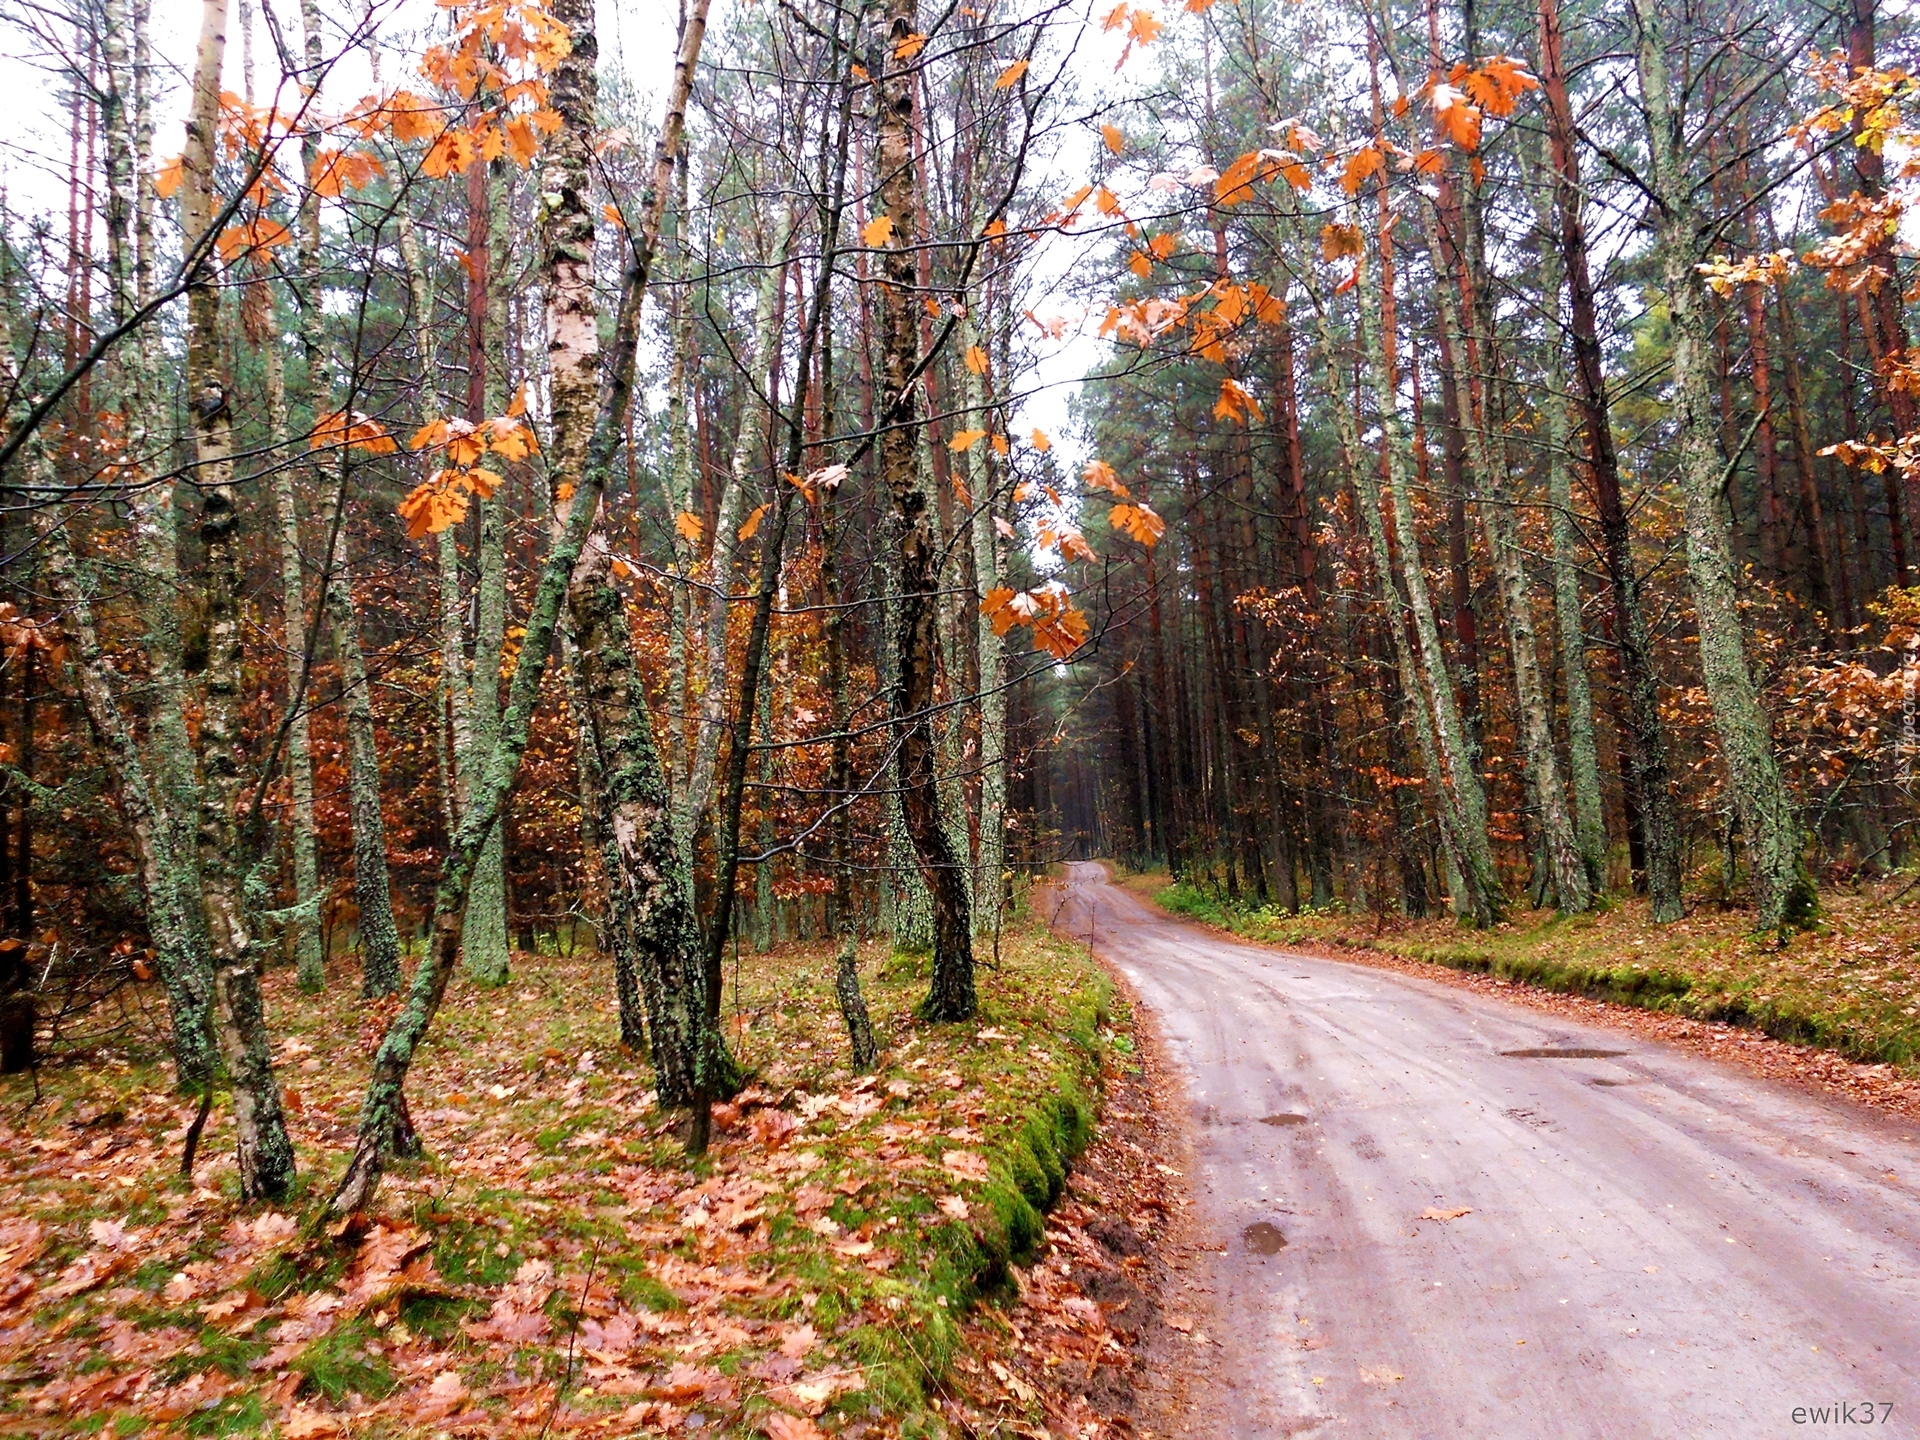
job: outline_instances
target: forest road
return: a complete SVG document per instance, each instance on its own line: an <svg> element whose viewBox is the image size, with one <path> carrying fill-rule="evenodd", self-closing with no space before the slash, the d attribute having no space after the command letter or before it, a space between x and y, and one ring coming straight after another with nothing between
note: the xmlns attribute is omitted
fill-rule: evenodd
<svg viewBox="0 0 1920 1440"><path fill-rule="evenodd" d="M1083 862L1054 893L1057 930L1092 942L1157 1013L1167 1050L1189 1081L1200 1228L1212 1254L1191 1342L1213 1346L1218 1384L1189 1421L1197 1436L1509 1437L1920 1436L1920 1130L1627 1036L1397 973L1236 943L1153 910Z"/></svg>

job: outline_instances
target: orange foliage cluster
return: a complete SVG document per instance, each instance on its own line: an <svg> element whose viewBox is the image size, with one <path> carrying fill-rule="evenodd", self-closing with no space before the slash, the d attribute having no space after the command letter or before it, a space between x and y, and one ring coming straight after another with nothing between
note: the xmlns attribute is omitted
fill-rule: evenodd
<svg viewBox="0 0 1920 1440"><path fill-rule="evenodd" d="M409 440L410 449L443 452L447 465L435 471L400 502L397 511L407 521L409 538L417 539L446 530L466 517L470 497L489 498L500 481L500 474L477 465L483 454L490 454L505 463L523 461L538 449L537 438L524 417L524 395L517 397L507 414L475 423L457 419L438 419L420 428Z"/></svg>

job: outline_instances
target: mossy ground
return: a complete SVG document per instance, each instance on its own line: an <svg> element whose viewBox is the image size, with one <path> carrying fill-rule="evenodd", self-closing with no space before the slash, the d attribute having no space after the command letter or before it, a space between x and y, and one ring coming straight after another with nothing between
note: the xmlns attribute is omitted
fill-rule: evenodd
<svg viewBox="0 0 1920 1440"><path fill-rule="evenodd" d="M1236 903L1202 886L1172 883L1164 872L1148 872L1121 882L1169 910L1256 940L1278 944L1327 944L1367 950L1700 1019L1750 1026L1779 1039L1829 1048L1853 1060L1915 1067L1920 1061L1920 903L1901 880L1874 891L1822 892L1820 917L1812 928L1780 940L1752 933L1750 912L1702 901L1674 925L1655 925L1643 899L1616 900L1596 913L1564 917L1550 911L1525 912L1490 930L1464 929L1450 919L1419 921L1330 911L1293 914Z"/></svg>
<svg viewBox="0 0 1920 1440"><path fill-rule="evenodd" d="M926 1402L964 1345L959 1314L1002 1291L1008 1264L1030 1254L1069 1163L1091 1136L1110 989L1085 953L1026 920L982 950L977 1021L929 1026L912 1015L925 989L924 960L867 946L862 970L883 1058L871 1077L851 1073L827 947L794 945L729 967L725 1024L753 1082L737 1104L719 1108L710 1154L690 1163L679 1144L680 1119L654 1109L645 1063L618 1050L609 971L599 958L517 955L507 990L455 989L415 1071L409 1095L429 1156L392 1174L367 1225L332 1240L303 1229L348 1154L378 1010L359 1000L350 965L339 966L323 996L300 995L284 970L268 976L268 1004L301 1163L301 1188L275 1210L238 1205L223 1106L204 1139L194 1182L178 1177L178 1142L194 1107L171 1093L154 1035L135 1029L113 1048L79 1058L0 1088L5 1156L0 1206L0 1434L525 1435L542 1429L644 1434L701 1420L700 1434L757 1434L790 1421L854 1436L938 1432Z"/></svg>

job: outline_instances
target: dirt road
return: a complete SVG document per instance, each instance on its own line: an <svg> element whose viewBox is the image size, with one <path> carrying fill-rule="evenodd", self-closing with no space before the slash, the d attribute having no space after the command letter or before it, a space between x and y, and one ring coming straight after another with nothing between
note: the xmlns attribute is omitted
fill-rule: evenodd
<svg viewBox="0 0 1920 1440"><path fill-rule="evenodd" d="M1190 1421L1194 1436L1513 1437L1920 1436L1920 1145L1914 1129L1622 1035L1396 973L1241 944L1168 918L1106 882L1101 866L1077 863L1058 892L1058 928L1092 940L1157 1012L1169 1052L1187 1074L1195 1133L1197 1207L1218 1253L1197 1312L1221 1380Z"/></svg>

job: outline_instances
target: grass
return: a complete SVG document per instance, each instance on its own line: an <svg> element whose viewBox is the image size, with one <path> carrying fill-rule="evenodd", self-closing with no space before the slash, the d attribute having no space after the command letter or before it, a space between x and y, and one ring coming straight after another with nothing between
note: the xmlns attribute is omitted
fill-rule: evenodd
<svg viewBox="0 0 1920 1440"><path fill-rule="evenodd" d="M1813 929L1780 942L1753 934L1748 912L1700 903L1674 925L1654 925L1643 899L1619 900L1591 914L1564 917L1550 911L1525 912L1488 931L1463 929L1449 919L1418 921L1331 911L1291 914L1232 901L1210 890L1171 881L1163 871L1135 876L1121 882L1170 911L1249 938L1281 945L1335 944L1691 1017L1751 1027L1779 1039L1829 1048L1855 1061L1913 1066L1920 1057L1920 968L1916 968L1920 905L1900 898L1901 886L1889 885L1885 894L1824 891L1820 919Z"/></svg>
<svg viewBox="0 0 1920 1440"><path fill-rule="evenodd" d="M608 966L595 956L518 956L507 989L455 988L408 1087L428 1158L396 1167L366 1224L331 1239L309 1226L351 1147L369 1044L380 1020L343 966L323 996L302 996L282 970L265 987L303 1180L278 1210L240 1206L224 1104L204 1140L196 1179L179 1178L177 1143L194 1106L173 1093L153 1035L66 1065L0 1086L0 1434L507 1435L606 1423L622 1434L701 1422L700 1434L755 1435L781 1411L854 1436L939 1432L929 1401L964 1347L960 1316L1008 1291L1008 1266L1031 1258L1068 1166L1091 1136L1102 1048L1112 1039L1109 984L1083 951L1026 920L982 958L976 1021L931 1027L912 1015L925 990L925 958L864 950L864 987L884 1054L872 1077L851 1074L825 947L797 945L729 967L725 1023L753 1082L735 1105L719 1107L711 1153L691 1163L679 1146L679 1118L655 1110L645 1064L619 1050Z"/></svg>

